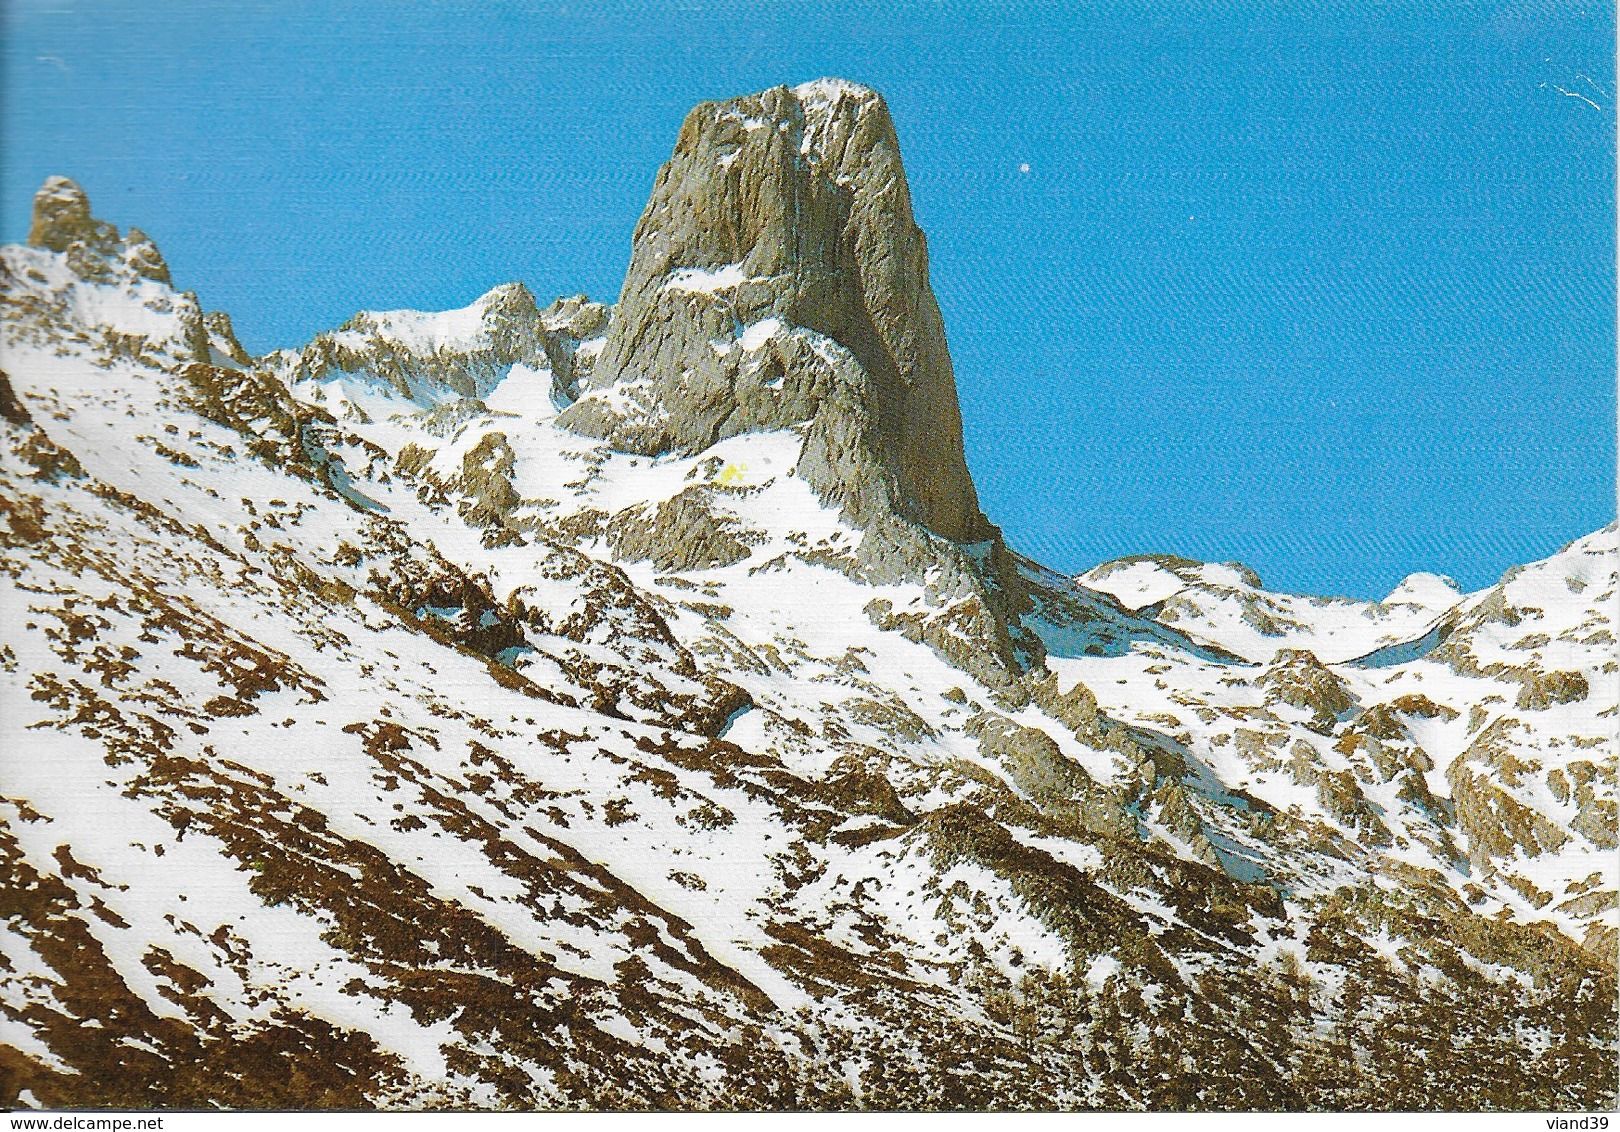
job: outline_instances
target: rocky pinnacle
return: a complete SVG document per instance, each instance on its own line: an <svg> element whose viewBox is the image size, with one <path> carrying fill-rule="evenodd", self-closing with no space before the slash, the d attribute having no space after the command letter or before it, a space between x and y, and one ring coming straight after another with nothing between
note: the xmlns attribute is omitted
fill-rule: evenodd
<svg viewBox="0 0 1620 1132"><path fill-rule="evenodd" d="M929 284L926 240L914 220L894 125L881 95L853 83L824 80L701 105L689 113L635 232L632 259L617 313L590 387L562 419L572 427L636 451L693 453L738 432L809 424L801 473L863 523L888 510L956 543L976 542L996 535L983 514L964 458L961 419L941 314Z"/></svg>

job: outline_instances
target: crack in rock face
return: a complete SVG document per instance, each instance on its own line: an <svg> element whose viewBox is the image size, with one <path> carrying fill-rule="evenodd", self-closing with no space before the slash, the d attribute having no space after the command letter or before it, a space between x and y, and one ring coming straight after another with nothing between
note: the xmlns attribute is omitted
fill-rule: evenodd
<svg viewBox="0 0 1620 1132"><path fill-rule="evenodd" d="M959 544L984 541L996 532L982 514L964 456L960 414L941 314L929 284L926 240L914 220L894 125L881 95L853 84L824 81L700 105L689 114L635 232L633 256L615 319L589 390L562 418L571 427L636 452L692 454L739 432L810 425L803 476L863 521L854 485L880 479L895 513Z"/></svg>

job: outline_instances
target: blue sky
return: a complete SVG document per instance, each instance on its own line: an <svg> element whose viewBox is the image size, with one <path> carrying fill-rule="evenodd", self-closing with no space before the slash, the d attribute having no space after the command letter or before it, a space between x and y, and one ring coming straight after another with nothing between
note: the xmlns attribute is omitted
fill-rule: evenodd
<svg viewBox="0 0 1620 1132"><path fill-rule="evenodd" d="M1441 571L1474 588L1615 518L1614 15L1606 3L893 3L410 4L378 17L372 4L116 3L15 0L5 6L3 238L24 236L30 193L49 172L78 178L103 218L148 230L166 252L178 283L231 314L249 350L296 344L363 308L459 307L496 283L521 278L542 298L581 291L612 300L628 260L631 231L685 111L695 102L830 74L884 91L897 124L957 370L971 465L987 512L1017 547L1065 570L1141 551L1248 562L1275 588L1379 597L1411 570Z"/></svg>

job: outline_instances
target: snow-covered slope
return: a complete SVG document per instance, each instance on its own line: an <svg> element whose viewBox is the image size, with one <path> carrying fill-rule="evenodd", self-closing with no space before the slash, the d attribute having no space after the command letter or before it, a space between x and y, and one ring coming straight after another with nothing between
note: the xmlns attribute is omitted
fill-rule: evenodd
<svg viewBox="0 0 1620 1132"><path fill-rule="evenodd" d="M589 354L610 314L576 299L541 312L525 290L502 287L459 313L363 315L307 348L255 361L106 227L89 228L60 182L48 198L78 236L0 253L4 284L0 826L0 1077L21 1103L130 1106L1570 1108L1612 1103L1615 1041L1615 528L1605 529L1473 596L1417 579L1378 605L1270 594L1237 568L1141 559L1065 579L989 540L957 546L896 516L856 515L801 474L814 423L741 430L695 452L628 453L566 427L566 360ZM862 544L906 530L907 557L878 569Z"/></svg>

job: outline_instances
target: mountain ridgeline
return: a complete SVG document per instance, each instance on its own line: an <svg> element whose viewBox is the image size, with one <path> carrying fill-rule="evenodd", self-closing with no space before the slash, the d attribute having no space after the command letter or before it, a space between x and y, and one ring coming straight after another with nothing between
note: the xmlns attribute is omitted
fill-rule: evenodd
<svg viewBox="0 0 1620 1132"><path fill-rule="evenodd" d="M696 107L656 179L616 304L570 295L545 305L511 282L454 311L365 311L303 345L255 358L173 273L150 236L96 219L80 186L55 176L39 191L27 245L0 248L0 958L0 1099L14 1107L629 1109L1597 1109L1614 1105L1620 893L1615 721L1620 712L1616 527L1595 532L1475 593L1418 573L1377 603L1272 592L1244 566L1138 554L1066 578L1009 549L982 511L965 461L952 367L888 108L870 89L827 79Z"/></svg>

